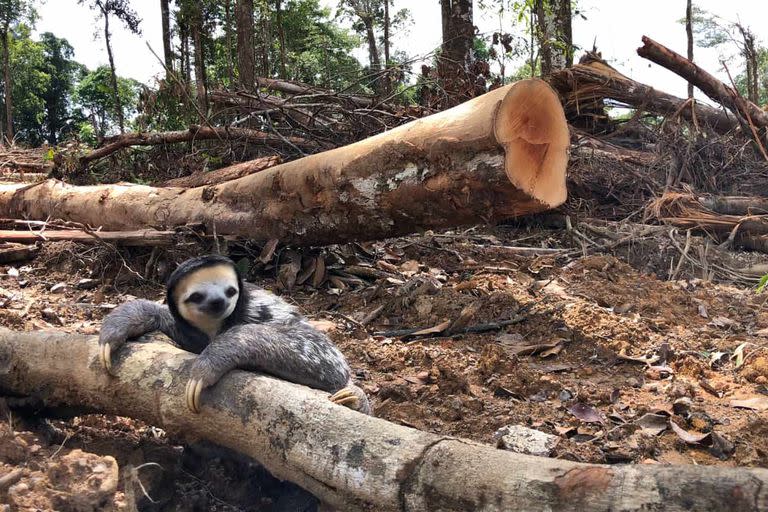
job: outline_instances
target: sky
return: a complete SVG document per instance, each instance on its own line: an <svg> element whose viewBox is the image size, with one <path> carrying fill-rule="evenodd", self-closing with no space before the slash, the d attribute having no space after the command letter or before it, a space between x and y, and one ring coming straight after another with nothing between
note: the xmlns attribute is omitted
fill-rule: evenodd
<svg viewBox="0 0 768 512"><path fill-rule="evenodd" d="M574 42L579 48L590 49L595 41L604 58L621 72L634 79L678 96L686 96L686 83L674 74L637 56L635 49L641 45L641 36L646 35L685 55L686 39L684 27L677 22L685 15L685 0L645 0L638 2L619 0L578 0L579 9L586 19L578 17L573 23ZM38 13L37 32L49 31L68 40L75 49L75 58L92 69L108 62L103 39L93 37L103 31L102 24L95 21L94 13L74 0L37 0ZM149 50L147 43L161 56L162 47L159 0L132 0L131 4L143 20L141 26L142 32L139 37L112 23L113 47L118 74L149 83L164 72L160 62ZM411 56L427 55L438 46L441 38L439 0L395 0L396 9L406 7L412 12L414 23L408 32L397 36L394 41L395 48L404 50ZM695 5L728 20L739 20L752 28L761 44L768 44L768 2L761 0L694 0ZM728 81L719 61L723 58L734 76L742 71L741 61L730 54L721 55L718 49L694 49L694 58L701 67ZM499 16L475 10L475 23L481 33L490 33L499 29ZM320 0L322 4L335 8L337 0ZM367 60L365 50L361 49L355 56ZM512 31L509 21L503 30Z"/></svg>

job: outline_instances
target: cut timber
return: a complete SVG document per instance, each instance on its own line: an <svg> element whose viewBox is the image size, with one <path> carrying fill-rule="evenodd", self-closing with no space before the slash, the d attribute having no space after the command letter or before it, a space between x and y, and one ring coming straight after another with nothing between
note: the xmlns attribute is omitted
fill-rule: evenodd
<svg viewBox="0 0 768 512"><path fill-rule="evenodd" d="M768 112L763 111L760 107L743 98L738 92L681 55L643 35L642 40L643 46L637 49L638 55L666 68L682 77L693 84L708 96L732 111L738 113L746 119L750 119L753 124L760 127L768 127Z"/></svg>
<svg viewBox="0 0 768 512"><path fill-rule="evenodd" d="M603 60L590 52L576 65L551 75L546 79L563 97L565 107L570 119L586 113L593 106L594 102L601 102L607 98L647 111L667 116L678 115L689 121L693 121L695 116L696 122L709 126L718 133L726 133L738 127L737 120L725 112L704 104L693 102L693 109L687 99L680 98L657 90L650 86L633 80L620 73Z"/></svg>
<svg viewBox="0 0 768 512"><path fill-rule="evenodd" d="M39 250L39 247L35 246L26 245L4 241L0 236L0 264L6 264L23 261L26 261L34 258Z"/></svg>
<svg viewBox="0 0 768 512"><path fill-rule="evenodd" d="M159 184L157 186L168 187L183 187L187 188L191 187L208 186L217 184L229 181L273 167L281 163L281 158L277 156L269 156L235 164L209 172L202 172L187 176L172 179Z"/></svg>
<svg viewBox="0 0 768 512"><path fill-rule="evenodd" d="M0 216L41 220L52 218L74 221L112 231L152 228L166 230L191 223L204 225L208 234L237 235L260 241L278 239L282 242L307 245L385 238L422 230L489 222L542 211L561 205L566 199L565 171L568 157L569 132L558 96L544 81L532 79L501 88L451 109L413 122L345 147L316 154L218 185L188 189L122 185L75 187L53 180L30 186L0 185Z"/></svg>
<svg viewBox="0 0 768 512"><path fill-rule="evenodd" d="M34 396L51 406L62 405L139 418L172 432L209 440L255 458L279 478L294 481L329 504L343 510L412 511L612 511L658 510L673 511L691 510L756 512L768 509L768 469L691 466L639 465L593 465L516 454L466 440L433 435L358 413L331 403L325 393L265 376L239 371L231 372L205 394L201 414L191 414L184 402L184 388L193 356L166 343L129 343L118 355L111 378L99 365L97 338L82 335L45 332L20 333L2 329L0 333L0 393Z"/></svg>
<svg viewBox="0 0 768 512"><path fill-rule="evenodd" d="M163 246L172 245L177 234L173 231L158 231L149 229L147 230L108 232L102 231L60 230L29 231L7 230L0 230L0 241L13 242L31 244L38 242L73 241L83 243L95 243L104 242L124 246Z"/></svg>

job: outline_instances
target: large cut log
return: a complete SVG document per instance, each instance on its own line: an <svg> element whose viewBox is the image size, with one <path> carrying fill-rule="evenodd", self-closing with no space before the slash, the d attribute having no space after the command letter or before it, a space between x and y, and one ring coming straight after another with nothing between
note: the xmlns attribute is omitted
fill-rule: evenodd
<svg viewBox="0 0 768 512"><path fill-rule="evenodd" d="M659 91L648 85L633 80L622 74L596 55L591 52L584 56L579 64L550 75L547 80L563 97L565 107L570 116L583 115L596 101L602 103L604 99L611 99L645 111L667 116L678 115L689 121L694 121L709 126L718 133L726 133L738 127L737 120L723 111L704 104L693 102Z"/></svg>
<svg viewBox="0 0 768 512"><path fill-rule="evenodd" d="M186 189L123 185L76 187L52 180L30 186L0 185L0 216L13 218L70 220L111 231L153 228L166 230L189 223L205 225L209 234L237 235L260 241L278 239L286 243L319 244L390 237L420 230L490 222L546 210L561 204L566 200L565 173L569 135L563 111L556 93L543 81L532 79L503 87L449 110L413 122L345 147L313 155L215 186Z"/></svg>
<svg viewBox="0 0 768 512"><path fill-rule="evenodd" d="M122 350L115 364L115 377L108 376L98 364L98 346L95 337L49 332L20 333L0 329L0 392L35 396L48 405L78 406L102 412L139 418L172 432L209 440L254 457L279 478L292 480L339 510L416 511L619 511L652 510L763 511L768 507L768 469L685 466L641 465L594 465L520 455L465 440L429 434L361 414L330 403L325 393L283 381L240 371L231 372L205 395L201 414L193 414L186 408L183 391L193 356L165 343L131 343Z"/></svg>
<svg viewBox="0 0 768 512"><path fill-rule="evenodd" d="M768 127L768 113L744 98L735 90L681 55L643 35L642 40L643 46L637 49L638 55L666 68L684 78L689 82L693 84L708 96L732 111L740 114L744 119L748 119L758 127Z"/></svg>

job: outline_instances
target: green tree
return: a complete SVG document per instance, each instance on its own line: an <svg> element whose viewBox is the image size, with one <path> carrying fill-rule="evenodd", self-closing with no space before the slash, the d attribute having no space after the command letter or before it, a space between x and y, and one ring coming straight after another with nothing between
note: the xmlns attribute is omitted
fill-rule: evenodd
<svg viewBox="0 0 768 512"><path fill-rule="evenodd" d="M30 0L0 0L0 43L2 47L3 73L4 89L6 93L4 98L6 119L5 128L5 140L12 141L14 137L13 112L13 82L10 64L10 48L13 27L20 23L33 24L36 13ZM0 135L2 132L2 127L0 127Z"/></svg>
<svg viewBox="0 0 768 512"><path fill-rule="evenodd" d="M51 145L57 144L59 140L65 137L74 129L77 119L73 118L72 103L72 96L78 78L84 71L84 67L73 59L74 51L72 47L66 39L59 38L49 32L40 35L40 40L44 53L44 69L49 77L49 85L42 96L45 103L45 116L46 138Z"/></svg>
<svg viewBox="0 0 768 512"><path fill-rule="evenodd" d="M136 12L131 8L128 0L78 0L80 4L87 3L94 10L98 11L98 17L103 19L104 23L104 34L105 44L108 55L110 74L110 82L113 99L113 107L121 133L124 132L124 128L123 107L121 103L118 80L111 45L111 34L109 26L111 16L113 16L134 34L139 34L140 30L139 26L141 21Z"/></svg>
<svg viewBox="0 0 768 512"><path fill-rule="evenodd" d="M83 111L84 115L88 120L96 137L103 137L118 128L121 119L131 118L136 112L135 106L141 84L134 80L120 77L117 78L118 90L118 99L116 104L113 92L111 70L108 66L101 66L95 70L87 72L81 79L75 89L75 102ZM120 111L118 116L118 104Z"/></svg>
<svg viewBox="0 0 768 512"><path fill-rule="evenodd" d="M4 96L13 98L12 115L17 139L31 145L39 145L44 139L43 125L45 118L45 103L44 96L50 85L50 76L46 73L45 52L42 44L31 39L31 29L24 24L17 26L15 37L9 43L9 64L10 72L14 78L10 92Z"/></svg>

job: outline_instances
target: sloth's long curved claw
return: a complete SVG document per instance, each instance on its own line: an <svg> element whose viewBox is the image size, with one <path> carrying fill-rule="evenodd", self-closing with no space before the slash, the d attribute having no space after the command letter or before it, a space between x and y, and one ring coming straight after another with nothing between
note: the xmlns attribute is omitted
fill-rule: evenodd
<svg viewBox="0 0 768 512"><path fill-rule="evenodd" d="M340 390L334 394L328 399L338 405L344 406L354 410L358 410L360 406L360 399L355 392L351 388L347 387Z"/></svg>
<svg viewBox="0 0 768 512"><path fill-rule="evenodd" d="M106 371L111 373L112 368L111 353L111 347L109 343L105 343L100 346L100 358L102 365Z"/></svg>
<svg viewBox="0 0 768 512"><path fill-rule="evenodd" d="M187 407L194 413L200 413L200 398L203 386L203 383L201 379L190 379L187 383L185 391L185 395Z"/></svg>

